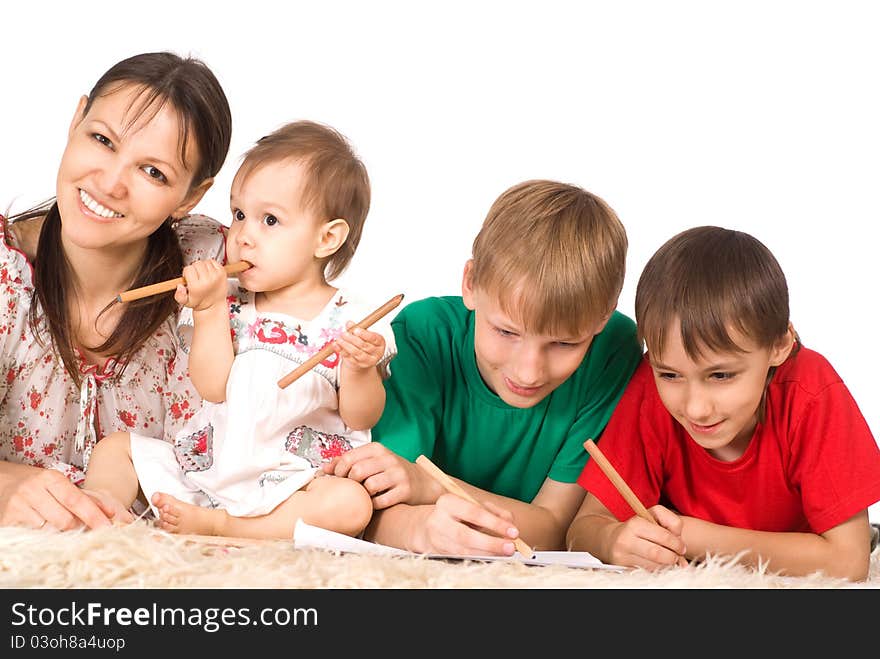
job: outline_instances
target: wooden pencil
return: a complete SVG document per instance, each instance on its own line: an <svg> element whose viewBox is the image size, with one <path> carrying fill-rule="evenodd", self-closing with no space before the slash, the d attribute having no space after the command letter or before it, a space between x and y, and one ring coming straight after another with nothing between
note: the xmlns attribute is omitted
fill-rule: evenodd
<svg viewBox="0 0 880 659"><path fill-rule="evenodd" d="M334 343L330 342L311 357L295 369L277 381L279 388L284 388L288 386L328 357L335 351ZM359 322L352 326L351 330L358 328L366 329L386 315L400 304L404 297L404 294L398 294L380 307L375 310Z"/></svg>
<svg viewBox="0 0 880 659"><path fill-rule="evenodd" d="M641 502L632 490L607 459L596 444L592 439L587 439L584 443L584 447L590 455L597 463L600 468L637 515L653 523L658 523Z"/></svg>
<svg viewBox="0 0 880 659"><path fill-rule="evenodd" d="M424 455L420 455L415 462L433 478L443 486L447 491L481 507L484 507L472 496ZM532 548L519 537L513 540L513 542L517 550L522 555L530 559L534 557L534 552Z"/></svg>
<svg viewBox="0 0 880 659"><path fill-rule="evenodd" d="M178 285L186 283L183 277L173 279L126 291L120 294L116 298L118 302L127 302L162 293L175 290ZM239 261L224 266L224 269L228 275L239 273L251 267L251 264L246 261Z"/></svg>
<svg viewBox="0 0 880 659"><path fill-rule="evenodd" d="M592 439L587 439L584 443L584 447L592 458L637 515L659 526L657 521L641 502L629 486L607 459L597 445ZM679 555L678 564L683 567L687 566L687 559Z"/></svg>

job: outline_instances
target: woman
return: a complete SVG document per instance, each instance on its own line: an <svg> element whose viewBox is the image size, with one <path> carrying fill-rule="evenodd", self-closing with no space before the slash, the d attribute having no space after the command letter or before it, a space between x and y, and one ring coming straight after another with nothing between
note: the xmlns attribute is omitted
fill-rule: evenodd
<svg viewBox="0 0 880 659"><path fill-rule="evenodd" d="M186 336L176 334L177 305L171 296L156 296L127 304L111 303L120 291L179 276L185 263L196 259L224 257L224 227L206 217L188 215L214 181L228 153L232 119L226 97L214 75L202 62L170 53L146 53L125 59L108 70L76 107L56 180L56 198L41 207L0 221L0 463L0 524L69 529L82 525L92 528L109 524L113 509L77 488L96 439L117 430L131 430L168 437L201 406L186 370Z"/></svg>

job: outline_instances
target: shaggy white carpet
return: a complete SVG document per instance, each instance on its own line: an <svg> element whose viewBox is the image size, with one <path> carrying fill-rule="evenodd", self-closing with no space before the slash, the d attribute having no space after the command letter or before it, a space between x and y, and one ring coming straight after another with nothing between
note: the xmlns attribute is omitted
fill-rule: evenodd
<svg viewBox="0 0 880 659"><path fill-rule="evenodd" d="M273 541L238 547L223 547L157 531L146 522L89 532L60 532L0 528L0 588L312 588L323 589L382 588L420 589L427 588L522 588L610 589L618 588L753 589L795 589L880 588L880 547L872 554L870 576L866 582L855 584L817 574L801 578L790 578L743 567L732 560L713 559L701 564L651 573L639 569L621 572L495 562L450 561L424 558L338 554L321 550L294 550L291 541Z"/></svg>

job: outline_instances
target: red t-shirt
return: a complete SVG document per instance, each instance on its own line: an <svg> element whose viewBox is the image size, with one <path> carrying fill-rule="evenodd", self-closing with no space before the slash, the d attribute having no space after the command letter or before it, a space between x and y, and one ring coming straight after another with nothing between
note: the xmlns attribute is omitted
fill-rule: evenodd
<svg viewBox="0 0 880 659"><path fill-rule="evenodd" d="M729 463L715 458L691 439L683 427L667 412L659 397L651 368L646 359L639 365L601 437L600 449L646 507L660 503L682 514L727 526L775 532L802 532L823 533L880 500L880 450L857 405L842 380L823 356L803 347L778 368L768 387L765 419L757 428L743 456ZM577 482L594 495L622 522L635 514L593 460L588 461Z"/></svg>

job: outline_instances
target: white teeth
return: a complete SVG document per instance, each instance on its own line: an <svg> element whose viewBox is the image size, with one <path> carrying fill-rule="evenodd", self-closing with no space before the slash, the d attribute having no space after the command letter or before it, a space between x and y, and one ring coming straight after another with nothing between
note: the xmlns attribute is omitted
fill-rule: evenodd
<svg viewBox="0 0 880 659"><path fill-rule="evenodd" d="M123 215L105 207L99 203L86 192L84 190L80 190L80 196L84 205L95 214L108 219L118 218L123 217Z"/></svg>

